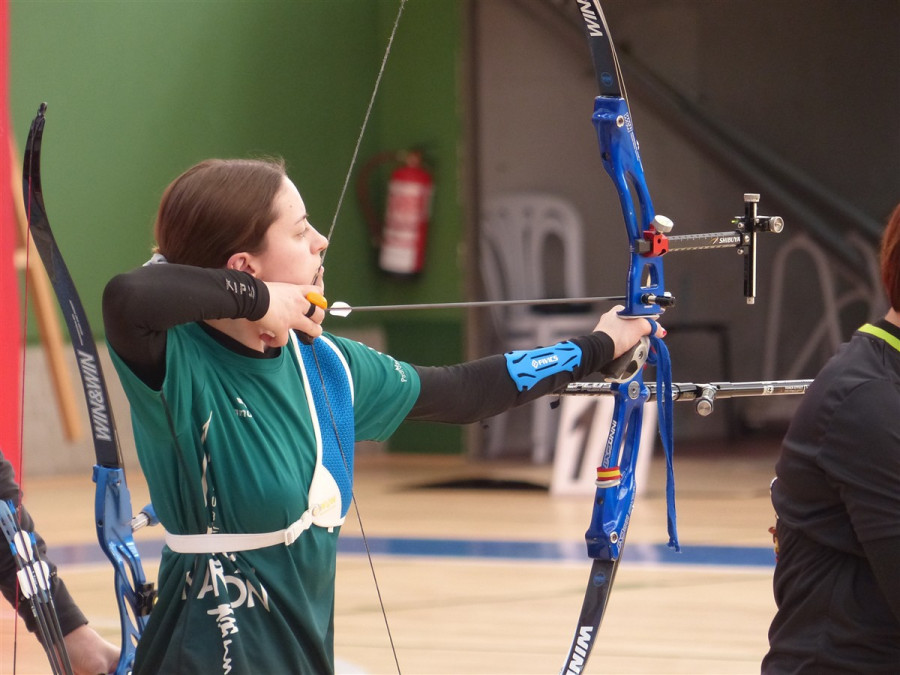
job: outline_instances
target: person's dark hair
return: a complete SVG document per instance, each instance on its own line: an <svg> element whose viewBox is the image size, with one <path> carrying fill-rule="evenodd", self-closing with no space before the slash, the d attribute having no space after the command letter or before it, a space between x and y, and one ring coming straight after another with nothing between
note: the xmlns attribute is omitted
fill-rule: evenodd
<svg viewBox="0 0 900 675"><path fill-rule="evenodd" d="M882 281L890 302L891 307L900 312L900 204L898 204L889 219L882 238L881 249L881 271Z"/></svg>
<svg viewBox="0 0 900 675"><path fill-rule="evenodd" d="M211 268L223 268L232 254L243 251L255 252L261 249L266 231L276 218L274 211L274 198L286 177L283 160L232 160L210 159L191 167L172 182L163 194L154 228L157 250L171 263Z"/></svg>

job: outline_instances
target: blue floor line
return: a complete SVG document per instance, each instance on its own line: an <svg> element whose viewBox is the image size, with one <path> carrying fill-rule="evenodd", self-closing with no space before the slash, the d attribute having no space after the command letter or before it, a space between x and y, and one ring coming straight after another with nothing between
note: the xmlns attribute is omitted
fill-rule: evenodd
<svg viewBox="0 0 900 675"><path fill-rule="evenodd" d="M585 544L581 542L503 541L464 539L447 539L384 537L369 537L368 544L373 555L393 557L424 557L495 560L582 562L587 559ZM770 547L718 546L683 544L681 553L676 553L664 544L633 543L626 545L622 563L723 566L736 566L766 568L774 568L774 554ZM64 545L50 548L49 557L59 565L69 565L105 562L105 557L97 545L91 544ZM163 544L163 539L138 541L138 549L143 561L155 561L159 559ZM342 554L365 554L365 545L361 537L346 535L339 538L338 551Z"/></svg>

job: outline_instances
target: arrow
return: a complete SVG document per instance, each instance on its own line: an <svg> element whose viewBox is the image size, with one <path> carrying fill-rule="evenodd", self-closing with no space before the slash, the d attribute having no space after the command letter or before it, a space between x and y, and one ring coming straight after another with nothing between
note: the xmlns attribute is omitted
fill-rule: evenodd
<svg viewBox="0 0 900 675"><path fill-rule="evenodd" d="M326 310L333 315L346 318L352 312L377 312L455 308L473 308L499 306L530 305L534 306L545 305L574 304L586 304L600 302L624 302L626 298L622 296L594 296L590 297L541 299L481 301L441 303L428 303L393 305L354 306L342 301L336 301Z"/></svg>

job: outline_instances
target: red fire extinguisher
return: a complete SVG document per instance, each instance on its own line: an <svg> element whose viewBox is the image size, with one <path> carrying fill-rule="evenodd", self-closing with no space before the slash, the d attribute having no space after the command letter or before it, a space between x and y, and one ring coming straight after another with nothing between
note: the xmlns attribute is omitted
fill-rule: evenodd
<svg viewBox="0 0 900 675"><path fill-rule="evenodd" d="M378 261L379 267L386 272L400 276L415 276L423 270L434 183L430 174L423 165L422 155L418 150L382 153L372 158L361 171L357 189L359 199L371 230L373 242L379 248ZM369 177L374 169L389 162L400 164L390 175L388 182L385 215L382 223L376 216L369 197Z"/></svg>

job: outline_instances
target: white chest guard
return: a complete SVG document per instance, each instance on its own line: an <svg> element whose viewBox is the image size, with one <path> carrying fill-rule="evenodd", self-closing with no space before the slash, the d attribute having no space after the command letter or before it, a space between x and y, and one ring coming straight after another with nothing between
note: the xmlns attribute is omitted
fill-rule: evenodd
<svg viewBox="0 0 900 675"><path fill-rule="evenodd" d="M332 529L343 524L352 500L355 431L353 409L353 389L349 366L338 348L326 337L317 338L314 345L301 345L292 331L291 341L305 389L316 441L316 463L308 494L308 508L299 519L283 530L261 533L233 534L226 533L178 535L165 532L166 543L171 550L181 553L218 553L257 549L275 545L291 545L298 536L312 525Z"/></svg>

